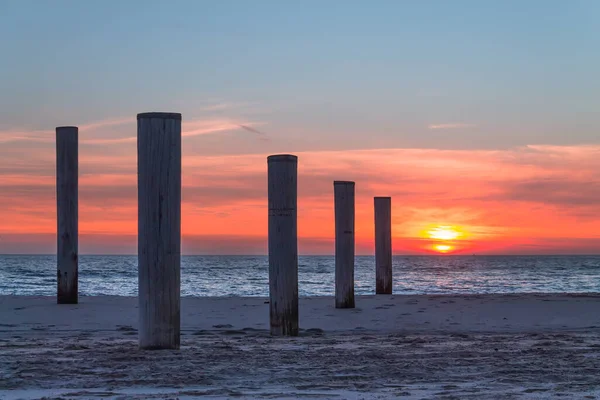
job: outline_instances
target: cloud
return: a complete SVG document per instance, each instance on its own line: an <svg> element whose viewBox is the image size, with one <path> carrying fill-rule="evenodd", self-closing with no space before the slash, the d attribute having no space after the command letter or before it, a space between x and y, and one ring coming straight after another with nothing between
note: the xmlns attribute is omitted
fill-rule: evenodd
<svg viewBox="0 0 600 400"><path fill-rule="evenodd" d="M200 108L201 111L220 111L243 108L254 105L253 103L243 102L217 102L217 103L206 106Z"/></svg>
<svg viewBox="0 0 600 400"><path fill-rule="evenodd" d="M200 120L182 121L182 138L213 134L223 132L234 131L242 129L251 131L265 137L263 133L260 133L249 126L262 124L258 122L245 122L242 124L233 120L223 119L198 119ZM134 143L138 140L136 136L127 136L129 137L107 138L84 138L79 141L83 144L92 145L130 143Z"/></svg>
<svg viewBox="0 0 600 400"><path fill-rule="evenodd" d="M506 184L505 193L495 196L487 197L497 199L521 201L527 202L542 203L547 205L552 204L562 206L596 206L600 197L600 181L574 180L566 176L552 178L542 178L535 180L518 181Z"/></svg>
<svg viewBox="0 0 600 400"><path fill-rule="evenodd" d="M36 130L32 131L18 130L9 130L0 132L0 143L23 142L54 143L55 141L55 129L50 130ZM79 131L84 132L99 130L108 127L121 125L135 122L135 118L116 118L98 121L78 125Z"/></svg>
<svg viewBox="0 0 600 400"><path fill-rule="evenodd" d="M241 126L236 122L225 120L212 120L208 119L204 120L182 121L182 138L204 135L213 134L221 132L232 131L241 129ZM87 145L106 144L135 143L137 140L137 136L126 136L128 137L106 138L82 138L80 142ZM246 122L249 124L254 124L251 122Z"/></svg>
<svg viewBox="0 0 600 400"><path fill-rule="evenodd" d="M135 118L114 118L105 120L78 125L80 133L80 143L86 145L105 145L127 143L136 143L137 137L132 135L123 136L122 133L135 131L135 126L125 132L123 129L106 131L108 128L135 123ZM264 140L267 138L265 134L251 127L265 124L261 122L221 118L217 119L213 118L202 118L204 119L186 120L182 120L182 137L188 137L240 130L241 129L258 134ZM9 130L0 132L0 143L14 143L23 142L49 144L55 143L55 130L29 131L23 131ZM121 133L117 138L113 135Z"/></svg>
<svg viewBox="0 0 600 400"><path fill-rule="evenodd" d="M0 132L0 143L4 144L16 142L29 142L50 143L55 143L54 131L21 131L9 130Z"/></svg>
<svg viewBox="0 0 600 400"><path fill-rule="evenodd" d="M440 124L432 124L428 125L429 130L448 129L452 129L469 128L477 126L475 124L463 123L444 123Z"/></svg>
<svg viewBox="0 0 600 400"><path fill-rule="evenodd" d="M98 145L109 144L130 143L134 143L137 141L137 137L133 136L128 137L118 138L109 138L105 139L99 138L81 139L79 144L90 145Z"/></svg>
<svg viewBox="0 0 600 400"><path fill-rule="evenodd" d="M219 103L208 106L202 107L201 110L204 111L220 111L232 108L234 104L230 103Z"/></svg>
<svg viewBox="0 0 600 400"><path fill-rule="evenodd" d="M462 243L465 252L487 252L568 251L586 252L600 240L600 216L597 212L597 200L600 195L600 145L582 146L529 146L502 150L383 149L299 152L298 203L298 227L303 254L330 252L333 233L333 179L347 179L356 181L356 225L357 247L367 252L373 247L373 196L392 196L394 244L397 253L426 252L430 242L419 236L425 226L433 224L462 226L471 236ZM187 152L183 156L182 233L184 238L198 238L188 241L187 252L204 251L208 248L201 244L202 238L223 238L222 252L236 252L236 237L244 249L261 251L267 232L266 202L267 190L267 154L238 154L230 156L202 156ZM134 146L117 146L105 149L100 147L80 154L80 230L82 234L135 235L137 218L136 163ZM55 232L54 156L52 151L33 153L6 151L0 165L0 201L1 235ZM200 130L230 126L225 119L192 123L188 128ZM103 243L111 243L108 236Z"/></svg>
<svg viewBox="0 0 600 400"><path fill-rule="evenodd" d="M225 119L221 120L217 119L218 120L199 120L187 122L184 121L182 127L182 136L186 137L217 133L218 132L233 131L241 129L253 129L247 127L260 124L255 122L239 122Z"/></svg>
<svg viewBox="0 0 600 400"><path fill-rule="evenodd" d="M268 136L264 133L258 130L253 128L246 125L240 125L242 124L238 125L243 129L250 132L254 133L260 136L260 139L263 140L267 141L269 140Z"/></svg>
<svg viewBox="0 0 600 400"><path fill-rule="evenodd" d="M125 117L119 118L110 119L83 124L78 125L79 131L91 131L107 127L112 126L127 124L132 124L136 122L135 117Z"/></svg>

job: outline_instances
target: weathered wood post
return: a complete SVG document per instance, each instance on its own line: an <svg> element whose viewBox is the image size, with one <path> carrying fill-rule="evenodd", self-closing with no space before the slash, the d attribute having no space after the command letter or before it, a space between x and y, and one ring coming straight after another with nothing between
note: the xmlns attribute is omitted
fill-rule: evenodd
<svg viewBox="0 0 600 400"><path fill-rule="evenodd" d="M392 272L392 251L391 228L391 197L374 197L374 204L375 234L375 252L376 274L376 294L392 294L393 281Z"/></svg>
<svg viewBox="0 0 600 400"><path fill-rule="evenodd" d="M355 183L347 181L334 181L335 224L335 302L336 308L355 308L354 287L355 228Z"/></svg>
<svg viewBox="0 0 600 400"><path fill-rule="evenodd" d="M270 323L271 336L297 336L299 327L298 304L298 259L297 236L297 157L293 155L272 155L267 158L268 168L268 235L269 269Z"/></svg>
<svg viewBox="0 0 600 400"><path fill-rule="evenodd" d="M138 259L139 345L140 349L178 349L180 345L180 257L181 215L181 113L143 113L137 115L138 177Z"/></svg>
<svg viewBox="0 0 600 400"><path fill-rule="evenodd" d="M78 298L78 128L72 126L56 127L56 176L57 210L57 304L78 304Z"/></svg>

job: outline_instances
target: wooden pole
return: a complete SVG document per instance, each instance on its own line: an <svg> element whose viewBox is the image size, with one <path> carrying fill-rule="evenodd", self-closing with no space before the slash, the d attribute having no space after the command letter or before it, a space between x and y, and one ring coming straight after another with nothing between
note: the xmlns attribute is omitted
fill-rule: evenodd
<svg viewBox="0 0 600 400"><path fill-rule="evenodd" d="M335 302L336 308L355 308L354 287L355 230L355 183L346 181L334 181L334 188L335 216Z"/></svg>
<svg viewBox="0 0 600 400"><path fill-rule="evenodd" d="M268 225L269 271L270 319L270 327L271 335L278 336L297 336L299 327L298 306L298 260L297 237L297 157L293 155L272 155L267 158L268 166L268 206L269 210Z"/></svg>
<svg viewBox="0 0 600 400"><path fill-rule="evenodd" d="M374 197L374 204L375 226L375 251L376 273L376 294L392 294L393 281L392 274L392 251L391 228L391 197Z"/></svg>
<svg viewBox="0 0 600 400"><path fill-rule="evenodd" d="M78 298L78 128L72 126L56 127L56 179L57 201L57 304L78 304Z"/></svg>
<svg viewBox="0 0 600 400"><path fill-rule="evenodd" d="M181 114L171 113L144 113L137 115L138 133L137 139L138 151L138 254L139 348L144 349L178 349L180 345L180 257L181 215Z"/></svg>

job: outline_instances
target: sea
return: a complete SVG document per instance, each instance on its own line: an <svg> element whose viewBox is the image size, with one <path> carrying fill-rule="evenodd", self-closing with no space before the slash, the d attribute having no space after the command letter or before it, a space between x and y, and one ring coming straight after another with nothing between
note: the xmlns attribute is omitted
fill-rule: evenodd
<svg viewBox="0 0 600 400"><path fill-rule="evenodd" d="M402 294L524 293L577 293L600 292L600 256L393 256L393 293ZM186 296L268 296L268 256L183 256L181 264L181 295ZM81 255L79 261L79 289L81 295L137 296L137 256ZM0 295L38 295L53 296L56 292L56 257L39 255L2 255L0 259ZM299 256L298 272L300 296L333 296L335 261L333 256ZM375 261L373 256L358 256L355 260L355 293L359 295L375 294Z"/></svg>

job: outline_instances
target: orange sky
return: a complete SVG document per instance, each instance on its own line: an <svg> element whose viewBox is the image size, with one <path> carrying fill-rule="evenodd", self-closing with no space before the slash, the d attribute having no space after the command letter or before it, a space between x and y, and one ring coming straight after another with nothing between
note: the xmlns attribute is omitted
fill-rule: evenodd
<svg viewBox="0 0 600 400"><path fill-rule="evenodd" d="M296 152L299 158L299 195L298 206L299 245L301 254L333 254L333 180L354 180L356 184L356 238L358 254L371 254L373 250L373 196L392 196L394 254L432 253L440 243L451 248L437 248L449 253L528 254L566 253L597 253L600 246L600 145L583 146L527 146L505 150L384 149ZM266 154L247 154L208 156L195 153L219 128L217 121L204 132L202 126L184 128L183 190L182 219L183 251L188 254L265 254L267 229ZM83 128L80 135L80 248L81 253L136 253L136 153L134 140L98 141ZM46 132L24 142L14 133L4 141L14 147L3 153L0 168L0 253L53 253L55 249L55 203L53 134ZM461 234L453 240L432 240L426 232L437 226L454 226ZM232 133L230 140L244 140ZM203 131L194 136L193 129Z"/></svg>
<svg viewBox="0 0 600 400"><path fill-rule="evenodd" d="M600 69L598 1L564 2L403 1L361 2L273 2L181 1L176 8L165 1L142 7L135 2L74 1L62 7L53 2L0 1L0 68L0 253L55 253L55 126L80 127L80 253L136 253L136 114L143 112L176 112L182 114L183 151L183 252L189 254L265 254L267 250L267 155L285 153L299 155L299 248L302 254L333 254L333 180L356 180L356 237L358 254L373 254L373 196L392 196L394 253L399 254L554 254L600 254ZM436 229L450 231L450 238L434 240L428 232Z"/></svg>

